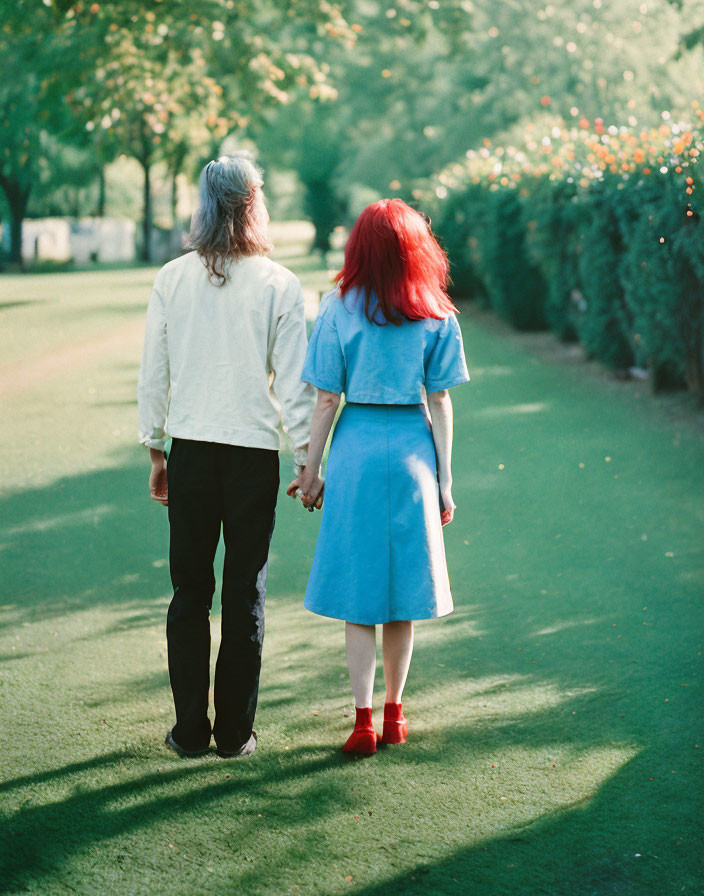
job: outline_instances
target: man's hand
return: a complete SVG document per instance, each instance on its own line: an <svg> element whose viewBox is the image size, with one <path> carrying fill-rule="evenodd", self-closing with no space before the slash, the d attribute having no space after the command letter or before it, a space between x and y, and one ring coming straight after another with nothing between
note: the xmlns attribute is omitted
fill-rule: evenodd
<svg viewBox="0 0 704 896"><path fill-rule="evenodd" d="M151 498L164 506L168 506L168 488L166 464L164 453L150 450L152 462L152 467L149 479L149 487Z"/></svg>
<svg viewBox="0 0 704 896"><path fill-rule="evenodd" d="M287 489L287 494L293 498L300 497L304 506L312 513L315 509L321 509L323 501L324 481L319 475L308 466L289 485Z"/></svg>

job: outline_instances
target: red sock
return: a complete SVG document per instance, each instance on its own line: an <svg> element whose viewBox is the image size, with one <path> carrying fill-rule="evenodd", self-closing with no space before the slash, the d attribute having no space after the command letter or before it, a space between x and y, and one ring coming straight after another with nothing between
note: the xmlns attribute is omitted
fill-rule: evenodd
<svg viewBox="0 0 704 896"><path fill-rule="evenodd" d="M354 730L352 734L342 748L346 752L356 752L366 754L371 754L376 752L377 746L377 736L372 723L372 707L356 708L356 718Z"/></svg>
<svg viewBox="0 0 704 896"><path fill-rule="evenodd" d="M396 744L406 742L408 730L408 724L403 712L402 703L390 703L386 702L384 709L384 720L382 740L386 744Z"/></svg>

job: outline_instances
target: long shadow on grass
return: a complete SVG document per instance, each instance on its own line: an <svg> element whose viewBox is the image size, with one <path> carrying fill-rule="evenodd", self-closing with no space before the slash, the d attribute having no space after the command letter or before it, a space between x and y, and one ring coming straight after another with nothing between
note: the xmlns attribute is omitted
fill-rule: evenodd
<svg viewBox="0 0 704 896"><path fill-rule="evenodd" d="M584 799L522 825L507 825L495 836L476 840L471 846L453 851L437 862L420 862L407 873L392 874L377 884L353 889L354 896L418 896L473 893L489 896L659 896L702 894L699 856L703 853L697 808L692 802L680 817L666 804L671 795L666 781L650 782L655 754L650 749L628 761L595 792ZM443 849L439 831L438 846Z"/></svg>
<svg viewBox="0 0 704 896"><path fill-rule="evenodd" d="M48 486L8 495L0 499L0 539L3 561L2 597L4 626L97 606L124 606L127 616L138 612L140 623L147 623L155 599L169 592L168 572L164 567L168 543L168 525L164 509L149 499L146 487L148 471L143 453L133 452L128 461L117 467L63 478ZM164 608L160 606L152 618L162 620Z"/></svg>
<svg viewBox="0 0 704 896"><path fill-rule="evenodd" d="M120 464L108 469L61 478L48 486L7 494L0 498L0 547L4 572L0 584L0 628L100 606L105 609L118 608L125 611L120 627L127 628L164 622L163 598L170 596L171 588L166 560L168 553L168 523L166 510L148 497L148 463L143 449L128 452ZM306 581L305 561L289 577L296 588ZM290 535L274 534L273 550ZM282 483L290 471L290 465L282 458ZM311 543L311 530L302 528L301 537Z"/></svg>
<svg viewBox="0 0 704 896"><path fill-rule="evenodd" d="M630 592L638 588L638 605L657 592L658 580L624 569L622 582L573 555L581 579L577 591L550 592L534 600L553 557L545 546L534 581L524 569L520 585L504 595L481 583L481 570L460 571L455 584L472 579L472 608L460 606L455 618L420 628L406 701L420 728L405 753L395 753L399 776L437 764L449 777L510 747L550 751L563 745L586 756L603 745L630 746L634 755L585 800L518 829L509 825L477 844L468 818L468 846L435 863L419 862L417 872L393 876L381 886L358 891L368 896L384 893L463 892L471 885L483 894L571 892L586 896L694 893L700 853L695 809L702 776L696 766L699 718L691 659L697 652L697 628L676 622L686 603L650 627L634 616ZM63 479L54 485L9 496L0 501L3 553L6 626L100 605L126 611L119 630L162 621L169 576L164 567L168 534L164 510L148 501L144 457L135 453L114 469ZM53 805L19 808L6 820L7 878L15 886L59 868L73 852L122 833L139 829L179 811L198 809L234 796L224 781L202 781L203 768L179 768L76 793ZM330 634L317 643L291 642L293 662L265 673L262 709L266 709L268 680L273 687L271 706L331 695L346 700L341 626L334 630L340 652L330 652ZM320 774L341 763L326 751L312 760L301 758L283 771L276 756L237 776L238 791L265 800L264 791L296 776L312 776L306 810L313 819L334 811L345 798L344 789ZM312 532L284 512L285 527L275 537L272 582L286 575L286 590L298 604L312 547ZM281 825L300 826L300 806L289 810L282 800ZM320 723L309 716L297 723L298 736L313 737ZM145 798L136 806L119 807L121 798L130 803L136 794ZM427 718L436 718L436 728L422 728ZM477 679L487 679L483 687L471 688ZM300 748L302 757L316 748ZM442 816L432 819L442 829Z"/></svg>
<svg viewBox="0 0 704 896"><path fill-rule="evenodd" d="M14 892L33 881L51 876L77 852L111 838L167 821L177 815L182 818L192 813L201 813L220 802L227 801L234 812L242 811L255 816L265 806L269 823L293 830L300 825L300 817L319 818L340 809L346 795L328 778L315 778L316 774L345 765L345 758L328 750L307 748L237 762L225 762L207 759L183 763L138 777L128 776L123 782L100 787L77 787L68 798L46 805L32 806L22 802L22 790L50 781L54 784L77 773L90 771L93 775L130 762L137 771L145 757L129 751L118 751L35 776L24 776L5 783L2 790L18 790L18 804L14 812L3 820L2 853L0 857L0 893ZM313 782L295 801L271 800L267 792L274 782L283 785L297 779L309 779ZM242 798L248 798L245 811L242 807Z"/></svg>

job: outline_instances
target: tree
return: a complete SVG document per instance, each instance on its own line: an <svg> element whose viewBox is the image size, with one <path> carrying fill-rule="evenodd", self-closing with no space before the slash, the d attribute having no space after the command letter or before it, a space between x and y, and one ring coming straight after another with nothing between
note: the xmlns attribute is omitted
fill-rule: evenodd
<svg viewBox="0 0 704 896"><path fill-rule="evenodd" d="M0 179L11 213L12 259L21 261L21 227L41 151L42 132L70 144L85 145L88 136L101 168L120 151L137 158L144 170L142 256L149 259L152 225L150 174L155 161L165 159L175 177L188 158L216 145L235 127L241 127L249 115L268 104L287 101L290 88L324 76L305 48L311 40L340 40L348 35L343 5L311 0L165 0L151 7L136 0L105 0L89 3L78 0L18 0L6 10L0 37L4 66L15 75L0 86L0 107L5 125L0 136ZM290 50L282 49L290 39Z"/></svg>
<svg viewBox="0 0 704 896"><path fill-rule="evenodd" d="M33 183L36 177L42 127L48 116L51 107L47 105L40 50L42 38L49 37L49 13L41 8L32 26L10 11L0 31L0 53L5 71L9 74L0 81L0 184L5 195L10 215L10 263L21 267L22 225Z"/></svg>
<svg viewBox="0 0 704 896"><path fill-rule="evenodd" d="M310 56L282 51L283 38L306 38L306 29L322 17L322 24L343 34L346 24L338 7L322 6L309 2L290 3L207 0L198 3L164 0L155 11L135 2L95 3L95 15L103 21L105 48L92 78L73 89L68 97L77 119L85 118L85 127L92 131L105 130L122 150L137 158L144 171L142 231L142 257L146 262L150 256L152 224L150 173L156 160L166 161L174 182L189 156L197 159L206 148L211 149L265 104L288 102L288 88L319 73Z"/></svg>
<svg viewBox="0 0 704 896"><path fill-rule="evenodd" d="M329 83L338 93L337 102L327 102L326 120L335 120L341 151L332 178L338 184L362 184L382 195L397 195L413 203L420 194L420 183L486 140L551 112L627 123L635 118L651 125L663 109L680 105L687 90L692 91L693 68L672 58L684 21L692 19L693 0L685 0L681 13L672 9L666 0L625 0L618 4L589 0L545 4L544 0L525 0L520 4L502 4L487 0L399 0L391 6L370 0L347 15L357 36L353 49L340 43L328 56ZM302 154L308 138L302 126L297 128L289 110L273 110L267 127L274 137L282 123ZM279 153L281 163L297 156L290 144ZM273 144L272 136L262 138L268 148ZM302 120L309 118L304 102Z"/></svg>

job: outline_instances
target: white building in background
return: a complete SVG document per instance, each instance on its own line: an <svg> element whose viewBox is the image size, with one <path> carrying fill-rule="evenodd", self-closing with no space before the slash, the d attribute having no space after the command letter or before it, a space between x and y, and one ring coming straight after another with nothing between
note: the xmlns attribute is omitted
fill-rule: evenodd
<svg viewBox="0 0 704 896"><path fill-rule="evenodd" d="M70 238L71 256L76 264L86 264L92 262L132 262L135 258L135 221L128 219L88 217L72 220Z"/></svg>
<svg viewBox="0 0 704 896"><path fill-rule="evenodd" d="M44 218L42 219L25 219L22 226L22 257L24 261L42 260L65 261L71 259L70 228L69 218Z"/></svg>
<svg viewBox="0 0 704 896"><path fill-rule="evenodd" d="M22 256L24 261L55 261L59 262L71 260L81 265L93 262L133 262L136 256L135 236L136 226L134 220L126 219L90 217L77 219L60 217L55 218L24 219L22 234ZM6 244L9 239L9 227L3 227L2 241Z"/></svg>

